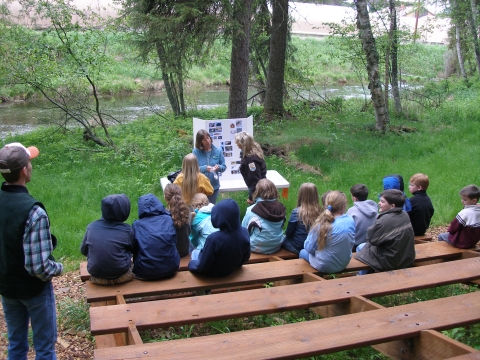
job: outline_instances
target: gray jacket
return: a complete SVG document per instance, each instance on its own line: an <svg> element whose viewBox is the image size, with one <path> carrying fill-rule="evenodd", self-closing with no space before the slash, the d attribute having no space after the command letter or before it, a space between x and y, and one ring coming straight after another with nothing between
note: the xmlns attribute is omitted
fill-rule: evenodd
<svg viewBox="0 0 480 360"><path fill-rule="evenodd" d="M405 268L412 266L415 258L414 239L414 234L408 214L400 208L392 208L378 215L377 219L374 223L367 231L366 244L362 250L356 254L355 258L367 264L377 272L387 271Z"/></svg>

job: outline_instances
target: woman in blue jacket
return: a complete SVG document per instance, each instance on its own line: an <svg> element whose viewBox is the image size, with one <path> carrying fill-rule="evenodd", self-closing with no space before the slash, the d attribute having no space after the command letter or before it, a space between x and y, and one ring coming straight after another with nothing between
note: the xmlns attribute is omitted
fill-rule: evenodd
<svg viewBox="0 0 480 360"><path fill-rule="evenodd" d="M176 230L171 216L164 206L156 196L152 194L147 194L139 198L138 203L138 209L139 219L133 222L135 248L133 253L134 265L133 271L136 278L144 280L150 280L162 278L172 275L178 271L180 259L176 246Z"/></svg>
<svg viewBox="0 0 480 360"><path fill-rule="evenodd" d="M192 152L197 158L201 173L205 175L209 179L214 191L214 193L208 197L210 203L215 204L219 194L220 183L219 180L219 173L223 173L226 169L224 156L221 150L217 148L212 144L212 140L209 134L206 130L202 129L198 131L196 136L195 147Z"/></svg>

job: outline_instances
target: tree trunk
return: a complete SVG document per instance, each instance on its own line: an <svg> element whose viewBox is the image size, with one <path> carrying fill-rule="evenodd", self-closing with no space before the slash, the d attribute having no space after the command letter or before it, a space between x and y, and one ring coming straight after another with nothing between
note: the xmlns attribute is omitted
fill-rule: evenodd
<svg viewBox="0 0 480 360"><path fill-rule="evenodd" d="M272 19L272 29L270 41L270 52L268 68L267 85L266 95L264 107L264 113L272 115L283 115L284 109L283 105L285 64L288 29L288 0L274 0L272 3L273 10Z"/></svg>
<svg viewBox="0 0 480 360"><path fill-rule="evenodd" d="M480 77L480 48L479 44L477 31L476 16L476 8L475 1L471 0L471 11L469 11L469 21L474 47L475 57L476 59L477 69Z"/></svg>
<svg viewBox="0 0 480 360"><path fill-rule="evenodd" d="M460 30L458 25L455 25L456 37L456 47L457 53L460 69L461 75L464 79L465 81L469 81L468 80L465 68L463 54L461 47Z"/></svg>
<svg viewBox="0 0 480 360"><path fill-rule="evenodd" d="M166 68L165 59L165 50L163 44L160 42L156 42L157 53L159 60L161 68L162 78L163 79L165 88L172 110L176 116L180 115L180 109L175 89L175 84L171 84L170 77Z"/></svg>
<svg viewBox="0 0 480 360"><path fill-rule="evenodd" d="M391 18L390 35L391 53L390 51L391 59L391 79L392 93L394 101L395 111L398 113L402 112L398 78L398 32L396 8L395 0L390 0L390 14Z"/></svg>
<svg viewBox="0 0 480 360"><path fill-rule="evenodd" d="M234 7L234 19L240 25L233 36L232 43L230 85L228 113L228 118L245 118L247 114L248 80L249 70L249 53L250 31L252 0L235 0Z"/></svg>
<svg viewBox="0 0 480 360"><path fill-rule="evenodd" d="M355 3L357 11L357 26L362 43L362 47L365 53L367 62L367 69L369 81L369 87L375 110L376 122L376 129L383 132L388 119L388 114L386 110L380 79L379 68L379 57L372 31L367 8L367 4L365 0L356 0Z"/></svg>

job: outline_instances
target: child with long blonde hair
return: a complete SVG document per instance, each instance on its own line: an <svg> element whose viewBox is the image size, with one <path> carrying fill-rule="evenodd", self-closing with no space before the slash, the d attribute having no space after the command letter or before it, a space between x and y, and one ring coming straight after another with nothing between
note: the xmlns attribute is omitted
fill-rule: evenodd
<svg viewBox="0 0 480 360"><path fill-rule="evenodd" d="M297 207L292 210L282 245L282 247L291 252L298 254L304 247L304 243L312 226L321 212L321 208L319 204L319 197L317 187L312 183L303 183L298 192Z"/></svg>
<svg viewBox="0 0 480 360"><path fill-rule="evenodd" d="M325 209L319 216L315 222L305 241L304 249L300 251L299 257L304 259L309 262L311 266L323 273L334 273L343 270L348 264L352 255L352 248L354 244L355 232L355 223L353 218L345 213L347 205L347 199L344 193L339 191L330 191L325 198Z"/></svg>
<svg viewBox="0 0 480 360"><path fill-rule="evenodd" d="M246 132L240 132L235 135L235 139L236 145L241 149L241 158L240 171L249 191L247 202L249 204L253 204L253 193L255 192L257 183L262 179L265 179L267 170L262 149L258 143L254 141L252 136Z"/></svg>
<svg viewBox="0 0 480 360"><path fill-rule="evenodd" d="M167 184L164 190L164 197L167 204L167 208L171 214L176 229L177 239L176 246L180 257L188 255L190 244L189 237L190 233L191 213L182 196L181 188L176 184Z"/></svg>
<svg viewBox="0 0 480 360"><path fill-rule="evenodd" d="M190 206L191 205L192 197L197 193L203 193L208 196L213 194L214 190L208 178L200 172L198 161L195 155L191 153L183 157L182 166L182 170L173 183L180 186L182 191L182 196L186 204Z"/></svg>
<svg viewBox="0 0 480 360"><path fill-rule="evenodd" d="M247 208L246 213L241 224L249 231L250 237L251 251L257 253L266 254L270 254L280 250L283 238L283 233L282 228L285 221L286 210L284 205L278 201L278 191L274 183L267 179L261 179L257 184L253 197L255 204Z"/></svg>

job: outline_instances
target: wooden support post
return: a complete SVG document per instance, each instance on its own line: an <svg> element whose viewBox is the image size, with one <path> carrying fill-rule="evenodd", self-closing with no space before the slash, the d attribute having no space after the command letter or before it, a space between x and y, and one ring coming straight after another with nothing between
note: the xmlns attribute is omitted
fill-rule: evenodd
<svg viewBox="0 0 480 360"><path fill-rule="evenodd" d="M135 322L131 321L128 326L127 337L128 342L127 345L138 345L143 344L143 342L136 327Z"/></svg>

